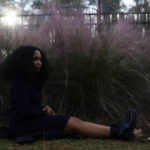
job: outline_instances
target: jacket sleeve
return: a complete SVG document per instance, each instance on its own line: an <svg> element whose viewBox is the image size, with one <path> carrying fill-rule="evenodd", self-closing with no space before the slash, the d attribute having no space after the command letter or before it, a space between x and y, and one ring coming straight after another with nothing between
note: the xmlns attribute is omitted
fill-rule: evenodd
<svg viewBox="0 0 150 150"><path fill-rule="evenodd" d="M40 116L46 113L44 112L40 109L35 108L31 106L31 86L28 82L24 81L21 80L21 81L14 82L16 83L14 85L12 91L13 98L16 104L16 108L20 116L25 117L29 117L31 118Z"/></svg>

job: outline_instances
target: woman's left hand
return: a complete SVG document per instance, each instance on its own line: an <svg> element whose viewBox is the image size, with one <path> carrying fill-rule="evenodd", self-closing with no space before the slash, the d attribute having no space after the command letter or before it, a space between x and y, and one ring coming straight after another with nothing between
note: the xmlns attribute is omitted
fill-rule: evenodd
<svg viewBox="0 0 150 150"><path fill-rule="evenodd" d="M41 110L46 111L47 114L50 115L55 115L55 113L51 107L47 105L48 106L46 106Z"/></svg>

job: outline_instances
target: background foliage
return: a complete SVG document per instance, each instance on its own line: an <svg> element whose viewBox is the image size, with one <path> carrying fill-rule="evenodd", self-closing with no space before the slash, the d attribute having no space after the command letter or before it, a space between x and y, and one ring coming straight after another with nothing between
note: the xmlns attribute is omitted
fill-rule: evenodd
<svg viewBox="0 0 150 150"><path fill-rule="evenodd" d="M102 1L109 6L113 8L119 12L121 11L122 12L121 8L127 9L127 7L123 2L122 0L0 0L0 9L2 10L6 8L7 9L14 9L19 11L19 13L37 13L37 9L39 14L39 12L48 12L48 10L51 6L52 8L52 3L57 3L63 7L64 6L76 5L81 6L86 5L92 5L96 6L96 1L100 4ZM150 9L150 4L149 0L134 0L135 4L136 5L132 6L130 10L127 11L131 12L148 12ZM100 7L99 9L101 9Z"/></svg>

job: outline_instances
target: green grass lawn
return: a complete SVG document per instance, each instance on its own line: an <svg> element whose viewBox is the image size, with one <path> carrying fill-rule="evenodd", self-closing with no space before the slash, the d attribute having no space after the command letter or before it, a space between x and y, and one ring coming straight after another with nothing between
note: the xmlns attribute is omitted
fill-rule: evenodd
<svg viewBox="0 0 150 150"><path fill-rule="evenodd" d="M29 144L19 145L14 142L15 141L4 140L0 140L0 150L150 150L150 143L144 143L136 141L132 142L116 141L110 140L92 139L60 139L62 140L44 141L39 141Z"/></svg>

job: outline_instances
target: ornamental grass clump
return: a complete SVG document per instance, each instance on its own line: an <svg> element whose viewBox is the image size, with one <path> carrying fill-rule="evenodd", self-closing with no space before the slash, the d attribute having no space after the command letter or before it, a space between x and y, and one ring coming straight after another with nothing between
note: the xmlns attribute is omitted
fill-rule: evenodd
<svg viewBox="0 0 150 150"><path fill-rule="evenodd" d="M148 59L147 54L150 52L146 51L148 44L142 44L144 43L139 31L134 29L132 25L126 22L121 22L115 26L111 33L98 34L93 37L91 33L91 29L82 23L83 19L76 23L60 21L59 19L53 21L54 25L55 34L55 38L52 44L49 52L54 69L51 75L51 77L46 89L47 93L47 101L56 108L64 112L85 118L88 117L97 117L104 114L108 114L109 116L120 115L120 112L130 107L134 107L139 110L144 109L149 102L148 98L150 94L148 90L149 79L148 79L145 65ZM142 53L142 45L145 50ZM124 23L126 27L124 31Z"/></svg>
<svg viewBox="0 0 150 150"><path fill-rule="evenodd" d="M12 36L10 44L12 48L22 45L34 45L44 50L47 54L51 65L49 79L43 91L44 99L45 103L50 105L54 110L83 118L100 118L100 116L107 116L112 117L116 116L120 117L122 112L129 107L133 107L140 111L150 109L147 107L150 103L149 98L150 94L149 85L149 66L150 40L147 36L143 37L139 31L135 29L131 23L125 22L120 22L112 27L111 32L99 33L93 34L89 25L84 23L85 19L84 15L73 15L68 16L55 14L55 15L51 16L40 25L40 27L35 30L32 25L30 28L18 28L18 32L16 32L15 36Z"/></svg>

